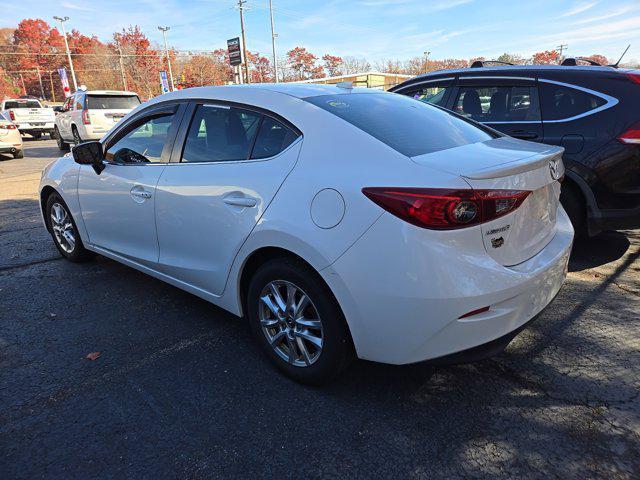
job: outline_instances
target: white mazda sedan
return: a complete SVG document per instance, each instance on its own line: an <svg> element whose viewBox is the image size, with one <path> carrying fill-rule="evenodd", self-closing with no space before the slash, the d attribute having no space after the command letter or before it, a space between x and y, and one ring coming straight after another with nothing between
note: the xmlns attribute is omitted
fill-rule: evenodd
<svg viewBox="0 0 640 480"><path fill-rule="evenodd" d="M123 263L205 299L249 321L255 337L273 363L294 379L307 383L322 383L339 373L353 357L393 364L470 361L497 353L552 301L564 282L573 236L572 226L558 201L563 174L562 149L513 139L448 112L401 95L343 86L289 84L193 88L157 97L132 111L100 141L82 144L44 169L40 190L43 218L59 252L70 261L84 261L97 253Z"/></svg>

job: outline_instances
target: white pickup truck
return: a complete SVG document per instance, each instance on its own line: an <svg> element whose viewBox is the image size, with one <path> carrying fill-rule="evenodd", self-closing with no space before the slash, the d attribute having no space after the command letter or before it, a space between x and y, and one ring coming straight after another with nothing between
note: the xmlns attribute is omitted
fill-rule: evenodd
<svg viewBox="0 0 640 480"><path fill-rule="evenodd" d="M35 138L40 138L43 133L52 133L54 129L55 119L55 114L53 109L48 107L43 107L37 99L24 99L5 99L1 105L0 111L15 124L22 135L26 133L31 135Z"/></svg>

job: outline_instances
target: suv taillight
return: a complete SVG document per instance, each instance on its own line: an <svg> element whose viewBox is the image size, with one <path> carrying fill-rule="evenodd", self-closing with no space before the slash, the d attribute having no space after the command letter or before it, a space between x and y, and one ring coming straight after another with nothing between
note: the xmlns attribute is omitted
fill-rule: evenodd
<svg viewBox="0 0 640 480"><path fill-rule="evenodd" d="M3 129L12 130L16 129L16 126L12 124L0 124L0 129Z"/></svg>
<svg viewBox="0 0 640 480"><path fill-rule="evenodd" d="M413 188L373 187L361 190L370 199L384 209L405 221L422 228L441 230L446 230L462 228L487 222L505 215L517 209L531 192L523 190L457 190L429 188Z"/></svg>
<svg viewBox="0 0 640 480"><path fill-rule="evenodd" d="M91 124L88 110L84 109L82 112L82 120L84 125L89 125Z"/></svg>
<svg viewBox="0 0 640 480"><path fill-rule="evenodd" d="M618 137L618 140L626 144L640 144L640 122L637 122Z"/></svg>
<svg viewBox="0 0 640 480"><path fill-rule="evenodd" d="M9 113L11 121L15 121L15 115L13 111L11 110L9 110Z"/></svg>

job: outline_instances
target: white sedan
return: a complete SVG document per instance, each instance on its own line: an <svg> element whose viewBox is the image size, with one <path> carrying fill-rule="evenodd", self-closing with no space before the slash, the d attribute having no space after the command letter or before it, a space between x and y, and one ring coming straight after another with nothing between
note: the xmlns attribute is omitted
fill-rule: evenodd
<svg viewBox="0 0 640 480"><path fill-rule="evenodd" d="M472 360L501 351L517 332L549 304L563 284L573 237L572 226L558 201L563 174L562 149L513 139L432 106L396 94L340 86L288 84L192 88L158 97L134 109L99 142L83 143L45 169L40 188L43 217L60 253L71 261L83 261L97 252L184 289L248 320L258 342L275 365L298 381L318 384L338 374L353 356L396 365L435 359L444 362Z"/></svg>

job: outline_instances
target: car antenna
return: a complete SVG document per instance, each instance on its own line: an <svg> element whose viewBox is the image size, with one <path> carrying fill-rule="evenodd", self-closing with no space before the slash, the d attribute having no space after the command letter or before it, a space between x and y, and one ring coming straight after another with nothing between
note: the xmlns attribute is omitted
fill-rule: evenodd
<svg viewBox="0 0 640 480"><path fill-rule="evenodd" d="M622 59L630 48L630 44L629 44L622 54L621 56L615 64L611 65L608 66L610 66L617 69Z"/></svg>

